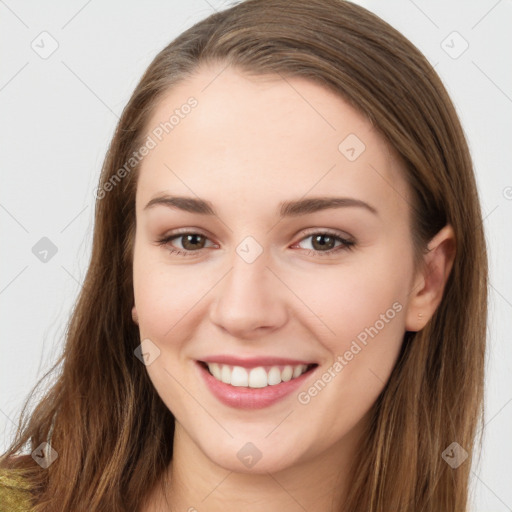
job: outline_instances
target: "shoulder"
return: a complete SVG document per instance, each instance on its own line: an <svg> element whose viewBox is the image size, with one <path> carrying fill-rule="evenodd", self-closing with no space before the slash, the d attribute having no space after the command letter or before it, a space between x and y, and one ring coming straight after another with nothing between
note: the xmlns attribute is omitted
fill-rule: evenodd
<svg viewBox="0 0 512 512"><path fill-rule="evenodd" d="M28 482L23 476L21 471L17 469L0 468L0 512L28 512L32 509L30 497L30 486Z"/></svg>

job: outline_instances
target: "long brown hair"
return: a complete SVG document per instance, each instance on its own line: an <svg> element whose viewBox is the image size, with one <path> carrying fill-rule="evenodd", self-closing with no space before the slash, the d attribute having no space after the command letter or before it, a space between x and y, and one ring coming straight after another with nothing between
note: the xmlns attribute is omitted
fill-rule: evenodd
<svg viewBox="0 0 512 512"><path fill-rule="evenodd" d="M477 190L466 140L450 98L431 65L413 44L381 19L361 7L342 0L248 0L207 18L188 29L158 54L145 73L124 110L105 159L100 180L101 191L141 145L149 118L161 98L171 87L198 70L200 64L230 65L252 75L302 76L333 90L360 111L383 135L405 165L405 177L412 193L413 237L418 256L423 255L428 242L447 222L452 225L456 238L456 257L440 305L426 327L417 333L406 333L399 359L386 386L372 409L372 421L356 464L345 506L345 512L464 512L467 506L469 477L479 422L483 420L483 396L487 301L487 257ZM1 460L21 469L32 484L36 512L62 510L114 511L138 510L172 458L174 418L158 396L143 365L133 354L140 342L138 329L130 317L133 304L132 265L138 164L97 200L92 255L88 271L69 323L64 353L53 368L57 379L27 420L22 412L17 436ZM32 450L48 440L59 458L44 471L30 457L10 458L28 444ZM455 441L470 455L456 470L443 460L442 452Z"/></svg>

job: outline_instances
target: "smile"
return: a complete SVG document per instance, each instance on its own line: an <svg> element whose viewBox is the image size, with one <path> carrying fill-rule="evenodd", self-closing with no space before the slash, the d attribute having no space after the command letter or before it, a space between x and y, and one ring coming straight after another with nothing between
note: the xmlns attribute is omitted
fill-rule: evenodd
<svg viewBox="0 0 512 512"><path fill-rule="evenodd" d="M223 404L233 408L250 410L272 406L292 395L309 380L313 379L319 365L303 359L292 359L273 356L259 356L245 357L223 354L206 356L200 360L195 360L199 378L203 381L210 393Z"/></svg>
<svg viewBox="0 0 512 512"><path fill-rule="evenodd" d="M210 362L202 362L212 376L218 381L235 387L264 388L268 386L273 386L298 378L316 365L312 364L261 366L250 368Z"/></svg>

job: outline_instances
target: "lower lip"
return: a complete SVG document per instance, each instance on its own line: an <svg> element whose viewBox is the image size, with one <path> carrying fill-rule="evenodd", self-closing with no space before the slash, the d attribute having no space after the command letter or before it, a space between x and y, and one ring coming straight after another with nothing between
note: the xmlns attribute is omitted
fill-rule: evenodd
<svg viewBox="0 0 512 512"><path fill-rule="evenodd" d="M271 405L288 396L299 388L310 375L314 372L317 367L310 370L298 377L282 383L261 388L236 387L219 381L212 376L207 369L197 362L200 373L207 386L215 397L222 403L231 407L242 409L260 409Z"/></svg>

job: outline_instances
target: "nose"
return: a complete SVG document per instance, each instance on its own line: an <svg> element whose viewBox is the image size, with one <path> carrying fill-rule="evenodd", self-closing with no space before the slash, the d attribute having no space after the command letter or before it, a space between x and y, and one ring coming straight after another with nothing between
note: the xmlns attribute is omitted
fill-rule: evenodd
<svg viewBox="0 0 512 512"><path fill-rule="evenodd" d="M215 288L216 296L210 307L210 321L220 328L238 339L252 339L267 335L281 328L288 321L288 303L291 293L269 265L269 259L264 251L255 261L249 263L235 253L232 262L232 268Z"/></svg>

